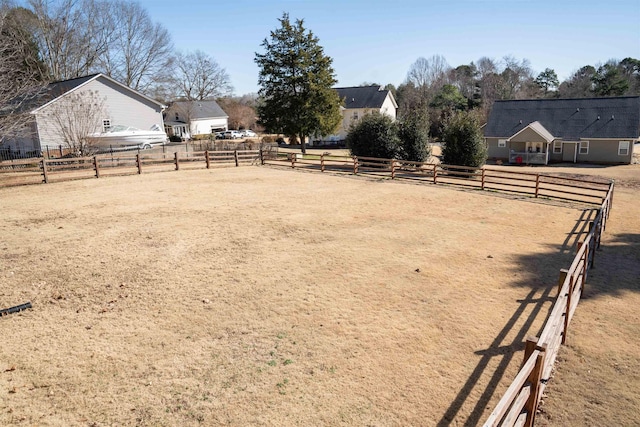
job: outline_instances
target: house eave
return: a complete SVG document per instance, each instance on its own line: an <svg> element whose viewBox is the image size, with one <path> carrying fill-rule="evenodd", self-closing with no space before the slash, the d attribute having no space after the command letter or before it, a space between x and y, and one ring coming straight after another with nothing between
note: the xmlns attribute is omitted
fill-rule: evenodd
<svg viewBox="0 0 640 427"><path fill-rule="evenodd" d="M76 91L101 77L103 77L107 80L117 85L126 90L134 93L138 95L144 99L154 104L158 105L161 109L165 109L167 107L159 102L123 84L104 74L100 73L90 79L82 83L59 96L52 99L43 105L31 111L30 114L37 115L39 112L58 100Z"/></svg>

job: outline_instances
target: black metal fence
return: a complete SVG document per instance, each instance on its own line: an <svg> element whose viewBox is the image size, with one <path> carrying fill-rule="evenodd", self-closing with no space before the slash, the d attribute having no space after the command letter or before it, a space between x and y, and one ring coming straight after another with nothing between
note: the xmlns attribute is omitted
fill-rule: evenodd
<svg viewBox="0 0 640 427"><path fill-rule="evenodd" d="M9 160L29 158L38 157L42 157L41 153L36 151L29 151L27 152L12 150L11 147L0 147L0 161Z"/></svg>

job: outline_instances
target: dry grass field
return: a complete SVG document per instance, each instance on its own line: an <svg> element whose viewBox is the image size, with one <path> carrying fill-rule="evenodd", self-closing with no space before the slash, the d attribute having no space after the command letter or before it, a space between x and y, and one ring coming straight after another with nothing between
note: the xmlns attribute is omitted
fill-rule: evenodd
<svg viewBox="0 0 640 427"><path fill-rule="evenodd" d="M0 318L0 425L51 426L172 426L181 425L322 426L472 426L485 419L519 368L525 336L538 334L552 304L559 269L568 266L591 212L577 207L452 188L261 167L182 171L0 189L0 309L30 301L34 308ZM637 425L640 382L639 307L640 236L639 169L606 169L630 175L617 189L612 213L592 275L573 323L538 424L547 426L584 425Z"/></svg>

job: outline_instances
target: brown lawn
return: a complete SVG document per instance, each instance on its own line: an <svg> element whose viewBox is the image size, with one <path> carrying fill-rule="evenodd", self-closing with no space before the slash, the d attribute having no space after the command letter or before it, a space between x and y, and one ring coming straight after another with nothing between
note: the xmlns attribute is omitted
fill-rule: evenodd
<svg viewBox="0 0 640 427"><path fill-rule="evenodd" d="M308 425L474 425L485 419L515 374L522 359L523 339L538 334L551 305L559 269L568 266L590 212L576 208L448 188L261 167L247 167L126 176L0 189L0 309L30 301L34 309L0 318L0 424L47 426ZM638 338L640 209L637 188L620 186L597 264L574 321L556 376L548 389L540 425L634 425L638 419L640 356Z"/></svg>

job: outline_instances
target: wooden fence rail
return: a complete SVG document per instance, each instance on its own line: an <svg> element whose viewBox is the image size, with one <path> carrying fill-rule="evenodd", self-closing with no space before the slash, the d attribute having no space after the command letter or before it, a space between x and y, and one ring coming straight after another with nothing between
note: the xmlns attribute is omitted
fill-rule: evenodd
<svg viewBox="0 0 640 427"><path fill-rule="evenodd" d="M130 174L141 174L146 168L150 171L167 170L179 170L183 168L211 168L217 166L239 166L261 162L262 151L257 150L236 150L232 151L214 151L175 153L130 154L125 152L117 154L51 159L41 158L25 159L0 162L0 186L12 178L19 183L25 182L19 179L40 176L43 183L73 179L80 179L93 177L100 178L104 176Z"/></svg>
<svg viewBox="0 0 640 427"><path fill-rule="evenodd" d="M486 167L475 167L405 161L392 159L342 156L290 153L273 152L268 155L261 156L263 163L324 172L331 171L380 177L387 176L393 179L419 180L436 184L445 184L463 186L482 190L530 195L536 198L544 198L600 204L607 193L609 182L558 176L531 172L524 172Z"/></svg>
<svg viewBox="0 0 640 427"><path fill-rule="evenodd" d="M566 343L569 325L575 313L587 279L589 268L594 265L596 249L600 246L601 235L605 230L613 199L614 185L612 181L595 219L590 224L590 229L584 240L580 243L576 254L569 268L560 270L558 285L558 293L550 314L539 337L527 340L523 365L516 377L490 415L483 426L490 427L533 426L538 405L550 378L555 361L561 345ZM525 399L520 396L529 396Z"/></svg>
<svg viewBox="0 0 640 427"><path fill-rule="evenodd" d="M523 172L487 167L479 168L366 157L322 155L304 155L296 153L284 153L262 147L260 150L208 151L177 153L139 154L120 153L78 158L44 159L40 158L6 161L0 162L0 185L8 185L12 179L19 183L30 183L27 179L41 178L41 182L49 183L51 179L59 180L141 173L145 170L151 171L188 169L204 167L208 169L217 166L237 166L255 163L277 165L327 172L358 174L421 181L437 184L457 185L482 190L530 195L536 198L547 198L601 204L609 184L597 181L528 172Z"/></svg>

